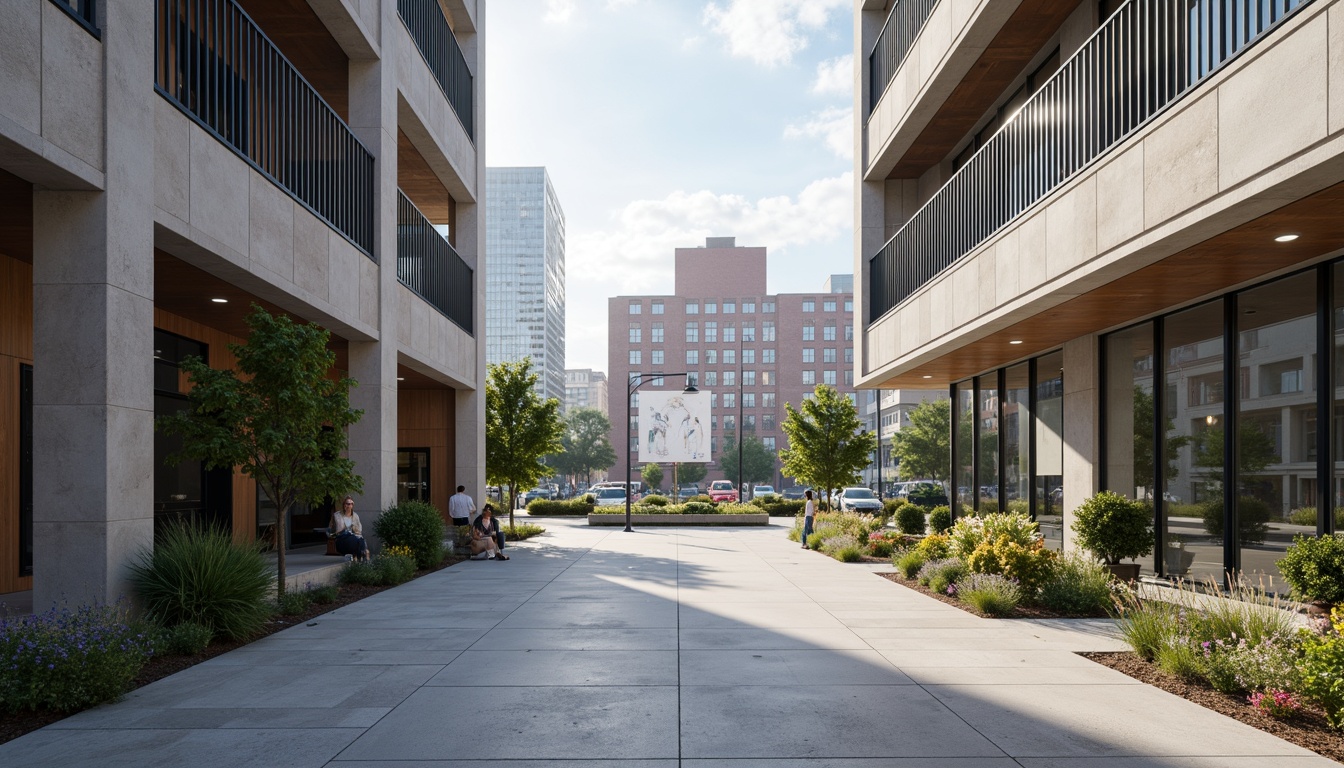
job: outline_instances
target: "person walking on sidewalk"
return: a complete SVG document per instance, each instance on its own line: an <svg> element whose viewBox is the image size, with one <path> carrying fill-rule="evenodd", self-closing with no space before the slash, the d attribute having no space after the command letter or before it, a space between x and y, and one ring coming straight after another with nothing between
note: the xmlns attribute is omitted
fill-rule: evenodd
<svg viewBox="0 0 1344 768"><path fill-rule="evenodd" d="M804 512L804 522L801 540L803 549L808 547L807 541L812 532L813 528L815 513L815 503L813 500L813 491L809 489L804 494L805 499Z"/></svg>
<svg viewBox="0 0 1344 768"><path fill-rule="evenodd" d="M470 526L476 510L476 506L472 497L465 493L465 486L459 485L456 489L456 493L449 499L449 512L453 526Z"/></svg>

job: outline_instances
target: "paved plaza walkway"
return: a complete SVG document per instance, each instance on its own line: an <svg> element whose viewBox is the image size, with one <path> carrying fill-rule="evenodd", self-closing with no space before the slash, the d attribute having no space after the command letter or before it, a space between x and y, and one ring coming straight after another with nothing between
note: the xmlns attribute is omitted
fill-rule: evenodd
<svg viewBox="0 0 1344 768"><path fill-rule="evenodd" d="M580 521L543 520L549 534L511 549L511 562L465 562L320 617L150 685L116 703L77 715L0 747L1 766L279 766L497 768L860 768L1139 767L1304 768L1336 763L1083 659L1073 651L1121 649L1105 622L1032 622L983 620L877 577L869 566L842 564L787 542L785 528L619 530L587 527Z"/></svg>

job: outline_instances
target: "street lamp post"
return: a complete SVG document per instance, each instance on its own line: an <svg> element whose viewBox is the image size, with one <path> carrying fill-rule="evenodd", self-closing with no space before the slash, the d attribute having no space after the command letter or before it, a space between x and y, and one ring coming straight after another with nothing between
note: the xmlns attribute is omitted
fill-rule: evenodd
<svg viewBox="0 0 1344 768"><path fill-rule="evenodd" d="M744 372L743 365L744 337L745 323L744 328L739 331L738 338L739 342L738 361L738 383L739 387L738 400L739 409L737 426L738 470L738 491L739 503L745 503L745 496L743 484L743 450L745 430L743 410L744 404Z"/></svg>
<svg viewBox="0 0 1344 768"><path fill-rule="evenodd" d="M627 438L626 445L627 449L625 491L625 532L632 532L631 517L632 493L631 489L632 479L631 475L632 457L632 452L629 445L628 436L633 395L641 386L651 380L659 378L681 376L686 379L685 393L694 393L698 391L690 380L690 372L665 373L661 372L652 372L648 373L631 373L627 385L627 394L626 427ZM637 434L637 440L641 436Z"/></svg>

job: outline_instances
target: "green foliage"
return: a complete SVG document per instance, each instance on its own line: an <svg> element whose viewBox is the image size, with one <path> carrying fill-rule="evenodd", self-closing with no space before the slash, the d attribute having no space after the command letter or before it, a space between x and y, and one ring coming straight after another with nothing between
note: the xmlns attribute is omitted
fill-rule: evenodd
<svg viewBox="0 0 1344 768"><path fill-rule="evenodd" d="M936 560L931 560L925 563L916 576L918 582L933 591L945 593L948 586L956 583L967 574L966 565L957 557Z"/></svg>
<svg viewBox="0 0 1344 768"><path fill-rule="evenodd" d="M443 561L445 554L443 543L446 528L442 517L436 508L424 501L405 501L384 511L373 524L374 531L386 547L400 546L407 547L413 552L416 563L420 568L432 568Z"/></svg>
<svg viewBox="0 0 1344 768"><path fill-rule="evenodd" d="M566 501L554 501L539 499L529 502L527 506L527 510L530 516L585 516L595 511L595 506L590 497Z"/></svg>
<svg viewBox="0 0 1344 768"><path fill-rule="evenodd" d="M823 542L822 534L815 531L809 535L806 541L806 544L808 548L815 551L821 549Z"/></svg>
<svg viewBox="0 0 1344 768"><path fill-rule="evenodd" d="M867 553L871 556L884 559L892 557L895 550L895 543L888 539L870 539Z"/></svg>
<svg viewBox="0 0 1344 768"><path fill-rule="evenodd" d="M393 586L406 582L414 576L416 569L416 562L412 557L397 555L381 555L369 561L354 561L346 564L337 576L340 583L374 586Z"/></svg>
<svg viewBox="0 0 1344 768"><path fill-rule="evenodd" d="M1049 578L1044 581L1037 596L1038 603L1052 610L1068 614L1087 616L1102 613L1112 605L1112 580L1110 572L1096 560L1074 553L1058 558Z"/></svg>
<svg viewBox="0 0 1344 768"><path fill-rule="evenodd" d="M949 536L934 534L925 537L915 545L915 551L922 553L927 560L945 559L951 556L951 542Z"/></svg>
<svg viewBox="0 0 1344 768"><path fill-rule="evenodd" d="M917 550L909 550L896 556L894 560L893 565L902 576L907 579L915 578L924 565L928 562L928 558L922 553Z"/></svg>
<svg viewBox="0 0 1344 768"><path fill-rule="evenodd" d="M346 563L337 576L338 581L342 584L373 586L382 585L382 575L378 568L374 565L374 561L356 561Z"/></svg>
<svg viewBox="0 0 1344 768"><path fill-rule="evenodd" d="M1251 643L1243 639L1218 639L1200 644L1195 650L1200 674L1212 687L1224 693L1239 694L1260 690L1282 690L1295 685L1299 677L1296 671L1297 653L1296 643L1283 640L1266 639L1257 643Z"/></svg>
<svg viewBox="0 0 1344 768"><path fill-rule="evenodd" d="M707 476L707 464L698 462L696 463L673 463L673 478L674 486L678 487L682 485L697 485Z"/></svg>
<svg viewBox="0 0 1344 768"><path fill-rule="evenodd" d="M1155 659L1159 650L1171 644L1181 633L1179 617L1180 608L1176 604L1154 600L1140 600L1135 593L1123 593L1120 598L1118 608L1117 627L1122 637L1137 655L1150 661Z"/></svg>
<svg viewBox="0 0 1344 768"><path fill-rule="evenodd" d="M640 505L665 507L672 503L668 497L656 494L651 494L641 498Z"/></svg>
<svg viewBox="0 0 1344 768"><path fill-rule="evenodd" d="M1134 478L1154 478L1154 468L1153 433L1151 429L1135 429L1133 437L1133 456ZM1166 466L1166 479L1171 480L1180 476L1179 451L1191 442L1192 436L1176 434L1174 419L1168 417L1164 425ZM1153 425L1155 418L1153 394L1143 387L1135 385L1133 395L1133 425Z"/></svg>
<svg viewBox="0 0 1344 768"><path fill-rule="evenodd" d="M1237 525L1240 544L1262 544L1267 536L1272 513L1269 504L1257 498L1242 495L1237 502ZM1222 538L1224 534L1224 504L1220 499L1201 505L1200 512L1206 531L1215 538Z"/></svg>
<svg viewBox="0 0 1344 768"><path fill-rule="evenodd" d="M941 505L933 508L929 513L928 518L928 528L933 532L939 534L944 534L951 530L953 524L950 507L945 505Z"/></svg>
<svg viewBox="0 0 1344 768"><path fill-rule="evenodd" d="M550 458L549 463L557 472L568 476L583 477L590 482L593 470L605 469L615 464L616 456L609 439L611 426L607 416L600 410L593 408L578 408L566 414L561 439L561 451ZM649 487L658 487L656 482Z"/></svg>
<svg viewBox="0 0 1344 768"><path fill-rule="evenodd" d="M502 529L506 536L506 541L522 541L541 534L545 532L545 528L535 524L525 523L510 527L505 527Z"/></svg>
<svg viewBox="0 0 1344 768"><path fill-rule="evenodd" d="M940 505L945 505L948 501L947 496L940 485L924 484L911 489L908 495L909 503L926 508L933 508Z"/></svg>
<svg viewBox="0 0 1344 768"><path fill-rule="evenodd" d="M217 634L233 640L246 638L258 632L271 615L270 597L274 584L271 568L256 544L236 544L228 533L219 528L187 523L166 526L153 548L142 550L129 565L131 584L151 615L169 627L191 621L209 627Z"/></svg>
<svg viewBox="0 0 1344 768"><path fill-rule="evenodd" d="M824 491L823 499L838 488L862 482L859 472L869 464L870 456L876 449L876 436L861 429L864 425L858 417L855 405L833 387L823 384L817 386L812 397L803 402L800 410L796 410L791 402L786 404L787 415L781 426L788 438L789 448L780 452L784 474L795 478L800 482Z"/></svg>
<svg viewBox="0 0 1344 768"><path fill-rule="evenodd" d="M190 378L190 410L157 419L158 428L182 439L182 451L167 458L171 466L185 459L201 460L210 468L238 468L254 480L276 509L273 542L286 542L285 529L291 507L297 503L314 503L362 491L362 479L354 473L354 462L347 457L347 428L359 420L364 412L349 408L349 391L357 383L348 377L330 378L337 357L328 347L329 333L315 324L298 325L285 315L271 315L255 303L246 319L250 331L246 344L229 344L228 349L237 358L237 370L211 368L200 358L190 357L181 366ZM284 592L286 580L285 546L276 545L278 590Z"/></svg>
<svg viewBox="0 0 1344 768"><path fill-rule="evenodd" d="M1017 581L1025 594L1034 596L1039 586L1049 578L1054 563L1054 553L1044 548L1043 541L1037 540L1025 546L1006 534L1002 534L992 541L984 541L965 558L969 572L984 574L998 574Z"/></svg>
<svg viewBox="0 0 1344 768"><path fill-rule="evenodd" d="M1278 459L1273 437L1268 434L1256 423L1244 420L1239 423L1237 433L1238 468L1243 474L1254 474L1260 472ZM1193 458L1196 466L1221 468L1224 463L1224 430L1221 425L1202 430L1194 436Z"/></svg>
<svg viewBox="0 0 1344 768"><path fill-rule="evenodd" d="M899 508L896 512L896 525L898 530L905 534L918 535L925 533L926 520L924 508L917 505L908 504Z"/></svg>
<svg viewBox="0 0 1344 768"><path fill-rule="evenodd" d="M1186 637L1174 636L1167 639L1156 651L1153 659L1160 669L1170 674L1186 680L1203 680L1205 667L1199 653Z"/></svg>
<svg viewBox="0 0 1344 768"><path fill-rule="evenodd" d="M951 408L949 399L922 402L909 413L910 424L895 433L892 452L899 461L902 477L927 478L946 481L950 476L949 460L950 454L950 418Z"/></svg>
<svg viewBox="0 0 1344 768"><path fill-rule="evenodd" d="M795 516L801 514L805 504L804 500L788 500L772 498L756 498L750 502L753 506L757 506L771 516Z"/></svg>
<svg viewBox="0 0 1344 768"><path fill-rule="evenodd" d="M1332 613L1334 633L1307 639L1303 644L1303 655L1300 665L1300 691L1321 706L1331 726L1335 728L1344 728L1344 617L1338 610Z"/></svg>
<svg viewBox="0 0 1344 768"><path fill-rule="evenodd" d="M194 656L204 652L214 637L214 632L210 627L193 622L184 622L173 627L165 632L164 643L166 652L171 654L187 656Z"/></svg>
<svg viewBox="0 0 1344 768"><path fill-rule="evenodd" d="M646 488L655 489L660 488L664 477L664 472L660 465L653 463L647 463L642 468L640 474ZM611 463L606 466L612 466L615 462L614 457Z"/></svg>
<svg viewBox="0 0 1344 768"><path fill-rule="evenodd" d="M1293 588L1294 595L1305 601L1318 601L1335 604L1344 602L1344 539L1337 534L1319 537L1311 536L1296 536L1284 556L1276 564L1283 576Z"/></svg>
<svg viewBox="0 0 1344 768"><path fill-rule="evenodd" d="M992 616L1004 616L1013 613L1023 598L1023 590L1015 580L998 574L970 573L958 583L956 593L957 597L983 613Z"/></svg>
<svg viewBox="0 0 1344 768"><path fill-rule="evenodd" d="M520 361L489 364L486 385L486 465L487 483L509 489L509 525L514 525L514 510L519 488L529 487L553 472L541 459L562 449L563 423L560 416L560 403L555 397L542 400L535 390L539 375L531 371L532 363L529 356Z"/></svg>
<svg viewBox="0 0 1344 768"><path fill-rule="evenodd" d="M888 499L883 502L883 513L889 517L894 516L903 507L907 506L910 502L904 499L899 498L895 499Z"/></svg>
<svg viewBox="0 0 1344 768"><path fill-rule="evenodd" d="M697 496L683 505L683 514L715 514L719 511L706 495L706 497Z"/></svg>
<svg viewBox="0 0 1344 768"><path fill-rule="evenodd" d="M75 711L118 698L128 687L145 662L154 652L148 628L131 621L127 609L120 605L86 605L75 609L55 608L43 614L8 617L0 620L0 703L0 710L13 712L27 710Z"/></svg>
<svg viewBox="0 0 1344 768"><path fill-rule="evenodd" d="M323 605L333 603L339 596L339 587L329 584L311 588L308 591L313 603Z"/></svg>
<svg viewBox="0 0 1344 768"><path fill-rule="evenodd" d="M741 443L742 461L741 484L746 485L765 482L772 479L775 473L776 453L767 448L764 444L754 433L747 432ZM728 432L719 451L718 460L724 476L736 483L739 477L738 470L738 446L735 432Z"/></svg>
<svg viewBox="0 0 1344 768"><path fill-rule="evenodd" d="M842 562L856 562L862 559L864 553L864 549L858 538L849 534L840 534L823 540L821 551L826 554Z"/></svg>
<svg viewBox="0 0 1344 768"><path fill-rule="evenodd" d="M1288 517L1288 522L1293 524L1313 527L1317 525L1317 509L1313 507L1303 507L1292 510ZM1337 507L1334 511L1335 531L1344 530L1344 507Z"/></svg>
<svg viewBox="0 0 1344 768"><path fill-rule="evenodd" d="M307 611L312 605L311 595L305 591L292 591L277 595L276 606L279 613L288 616L298 615Z"/></svg>
<svg viewBox="0 0 1344 768"><path fill-rule="evenodd" d="M949 531L949 541L952 554L959 557L967 557L983 543L996 541L1000 536L1007 536L1009 540L1024 547L1031 546L1040 540L1038 524L1025 515L1007 513L994 513L979 517L960 517Z"/></svg>
<svg viewBox="0 0 1344 768"><path fill-rule="evenodd" d="M1108 564L1117 564L1124 559L1141 557L1149 554L1153 550L1152 514L1150 508L1141 502L1133 501L1110 491L1103 491L1086 500L1075 511L1072 529L1078 536L1077 543L1095 554Z"/></svg>

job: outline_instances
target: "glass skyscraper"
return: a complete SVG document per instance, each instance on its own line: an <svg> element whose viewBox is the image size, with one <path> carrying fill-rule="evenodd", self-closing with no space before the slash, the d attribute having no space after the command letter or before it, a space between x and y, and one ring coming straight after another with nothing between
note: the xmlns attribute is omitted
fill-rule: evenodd
<svg viewBox="0 0 1344 768"><path fill-rule="evenodd" d="M486 308L486 353L488 363L515 361L529 355L539 376L540 395L565 400L565 225L563 211L544 167L487 168Z"/></svg>

